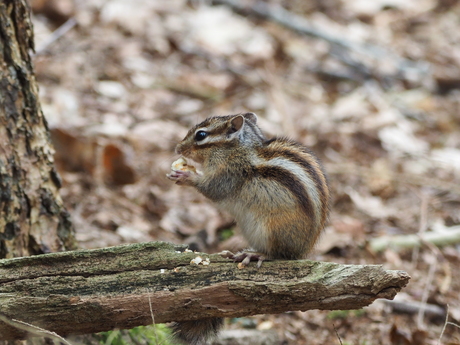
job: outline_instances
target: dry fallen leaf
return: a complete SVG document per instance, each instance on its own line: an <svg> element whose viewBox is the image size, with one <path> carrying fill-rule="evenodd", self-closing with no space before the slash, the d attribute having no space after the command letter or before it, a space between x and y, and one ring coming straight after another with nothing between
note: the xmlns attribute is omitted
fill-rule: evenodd
<svg viewBox="0 0 460 345"><path fill-rule="evenodd" d="M136 175L134 170L127 162L126 156L122 149L114 144L109 144L104 147L102 154L103 155L102 159L104 170L104 174L107 181L116 185L120 185L131 184L136 181Z"/></svg>

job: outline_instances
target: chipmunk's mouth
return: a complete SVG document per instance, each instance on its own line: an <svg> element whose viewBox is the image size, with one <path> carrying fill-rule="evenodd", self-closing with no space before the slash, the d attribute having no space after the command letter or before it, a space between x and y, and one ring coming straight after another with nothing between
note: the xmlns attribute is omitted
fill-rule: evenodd
<svg viewBox="0 0 460 345"><path fill-rule="evenodd" d="M181 155L181 156L194 162L194 163L201 164L202 164L204 160L203 159L199 153L198 155L196 151L192 149L193 150L183 150L185 151L180 150L176 150L177 153Z"/></svg>

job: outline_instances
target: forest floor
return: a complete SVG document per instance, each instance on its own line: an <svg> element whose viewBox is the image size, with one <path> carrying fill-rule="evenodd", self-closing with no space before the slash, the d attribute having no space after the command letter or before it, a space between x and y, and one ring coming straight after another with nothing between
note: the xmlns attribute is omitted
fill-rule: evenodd
<svg viewBox="0 0 460 345"><path fill-rule="evenodd" d="M285 135L310 147L323 160L332 189L332 210L328 226L310 259L355 264L380 264L387 268L407 271L413 279L391 304L380 300L363 310L338 312L314 311L259 316L228 321L227 328L275 329L282 344L460 344L460 328L444 322L460 323L460 277L455 274L460 266L460 244L453 241L437 247L422 239L420 248L402 248L395 245L376 248L376 239L413 234L447 236L460 231L460 6L459 0L360 1L356 0L274 0L258 3L272 6L275 15L285 13L288 17L284 26L268 16L254 15L254 2L244 1L249 6L243 15L234 12L230 6L211 6L211 1L33 0L36 46L35 65L43 111L48 121L56 151L56 161L63 181L62 196L71 214L80 248L97 248L125 243L158 240L189 244L192 249L208 252L246 247L232 219L191 188L178 187L164 177L175 159L174 147L194 124L209 116L252 111L259 115L259 124L268 137ZM316 36L301 34L299 26L306 24Z"/></svg>

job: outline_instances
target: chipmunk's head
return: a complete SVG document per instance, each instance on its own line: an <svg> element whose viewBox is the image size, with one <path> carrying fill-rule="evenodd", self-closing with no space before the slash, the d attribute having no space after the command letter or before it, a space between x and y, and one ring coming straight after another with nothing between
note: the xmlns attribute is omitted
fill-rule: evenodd
<svg viewBox="0 0 460 345"><path fill-rule="evenodd" d="M190 129L185 138L176 146L176 152L199 163L203 163L210 155L215 154L222 150L230 150L237 147L246 146L250 147L260 145L265 141L265 137L257 125L257 116L253 113L210 117Z"/></svg>

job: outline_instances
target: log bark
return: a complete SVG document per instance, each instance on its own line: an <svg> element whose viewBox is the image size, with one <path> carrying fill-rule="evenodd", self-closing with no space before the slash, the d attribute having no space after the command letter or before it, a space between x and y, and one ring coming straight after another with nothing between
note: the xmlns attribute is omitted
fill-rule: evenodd
<svg viewBox="0 0 460 345"><path fill-rule="evenodd" d="M0 258L7 258L52 252L75 248L75 240L70 218L59 195L60 179L54 167L53 150L46 121L43 115L38 99L38 87L34 75L30 53L34 49L32 24L27 0L0 0L0 192Z"/></svg>
<svg viewBox="0 0 460 345"><path fill-rule="evenodd" d="M152 324L151 305L156 323L191 320L213 317L237 317L267 313L281 313L285 311L319 309L325 310L358 309L368 305L378 298L392 299L408 282L410 278L406 272L385 270L378 265L347 265L306 260L290 261L265 261L260 269L253 263L241 270L235 263L216 254L211 255L184 251L185 247L163 242L153 242L98 249L46 254L37 256L0 260L0 314L8 319L26 322L61 335L89 333ZM24 338L27 334L0 321L0 341ZM208 265L190 263L197 256L211 261Z"/></svg>

